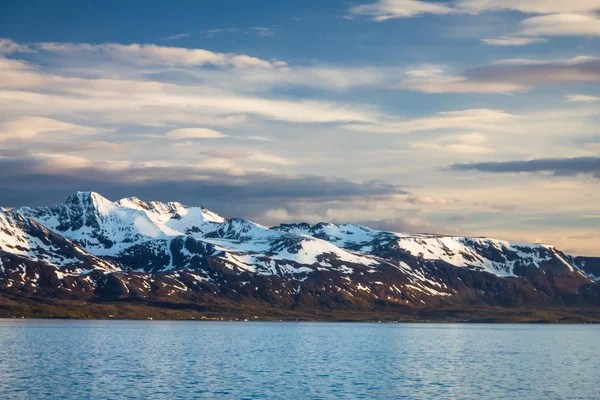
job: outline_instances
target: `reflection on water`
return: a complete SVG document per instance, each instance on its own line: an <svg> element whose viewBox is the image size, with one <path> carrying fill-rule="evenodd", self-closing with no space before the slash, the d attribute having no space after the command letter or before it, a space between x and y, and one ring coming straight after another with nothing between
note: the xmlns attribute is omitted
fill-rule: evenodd
<svg viewBox="0 0 600 400"><path fill-rule="evenodd" d="M434 397L443 398L543 399L562 398L593 399L599 397L600 359L600 325L488 325L410 324L211 322L0 320L0 397L12 399L67 398L136 398L159 399L216 398L380 398L430 399Z"/></svg>

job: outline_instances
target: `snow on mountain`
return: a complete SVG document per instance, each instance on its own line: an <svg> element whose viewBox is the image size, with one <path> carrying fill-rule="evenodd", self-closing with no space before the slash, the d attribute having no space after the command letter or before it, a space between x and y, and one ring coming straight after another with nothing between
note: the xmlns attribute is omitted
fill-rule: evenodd
<svg viewBox="0 0 600 400"><path fill-rule="evenodd" d="M189 207L176 202L171 202L165 203L153 201L148 203L142 201L134 197L119 200L116 204L122 207L134 210L138 210L144 212L153 223L158 226L164 226L163 230L173 235L200 235L206 232L214 229L215 225L225 222L225 218L202 207Z"/></svg>
<svg viewBox="0 0 600 400"><path fill-rule="evenodd" d="M520 276L525 268L551 268L579 273L569 258L551 246L517 244L491 239L393 233L379 231L355 224L286 224L270 228L239 218L226 219L202 207L192 207L173 202L144 202L132 196L113 203L95 192L77 192L63 203L50 207L30 208L24 207L2 212L1 226L9 224L7 215L23 219L29 219L75 243L88 253L102 257L110 257L129 269L154 272L164 270L199 268L208 256L220 260L228 267L265 275L292 273L310 273L318 270L353 271L352 266L359 265L368 268L376 268L382 264L393 265L420 281L427 280L406 263L410 260L441 261L453 266L488 272L501 277ZM7 251L27 253L15 245L15 237L6 237L4 248L11 244ZM58 265L66 262L46 256L47 260ZM28 242L26 249L39 244Z"/></svg>
<svg viewBox="0 0 600 400"><path fill-rule="evenodd" d="M571 296L598 275L598 260L569 257L551 246L513 243L492 239L384 232L353 224L285 224L270 228L239 218L226 219L202 207L184 205L174 202L145 202L133 197L113 202L94 192L76 192L63 203L51 207L0 209L0 290L34 290L84 296L166 297L177 296L193 301L201 293L229 299L258 296L266 303L292 305L304 298L310 307L331 303L336 307L352 304L368 308L377 302L392 302L396 304L439 304L445 300L508 305L532 301L544 302L559 296Z"/></svg>
<svg viewBox="0 0 600 400"><path fill-rule="evenodd" d="M517 244L489 238L474 238L419 234L407 234L377 231L363 226L352 224L345 224L339 225L328 223L320 223L313 226L303 223L301 224L286 224L272 228L281 231L309 235L326 240L342 248L363 254L387 258L394 254L404 253L428 260L440 260L457 267L465 267L483 271L505 277L518 275L515 271L515 267L526 265L530 266L541 267L553 261L557 261L570 271L574 271L573 265L567 260L565 256L553 247L539 244Z"/></svg>
<svg viewBox="0 0 600 400"><path fill-rule="evenodd" d="M15 213L34 220L61 235L73 241L88 251L99 256L113 256L134 244L152 239L156 239L179 234L167 226L155 224L143 211L123 207L106 199L97 193L91 192L78 192L68 198L65 203L49 207L32 208L26 207L15 209Z"/></svg>
<svg viewBox="0 0 600 400"><path fill-rule="evenodd" d="M2 209L0 213L0 251L9 254L17 256L27 260L40 261L57 268L67 267L75 275L92 267L106 271L114 271L118 269L114 264L88 253L75 244L56 234L42 225L21 215Z"/></svg>

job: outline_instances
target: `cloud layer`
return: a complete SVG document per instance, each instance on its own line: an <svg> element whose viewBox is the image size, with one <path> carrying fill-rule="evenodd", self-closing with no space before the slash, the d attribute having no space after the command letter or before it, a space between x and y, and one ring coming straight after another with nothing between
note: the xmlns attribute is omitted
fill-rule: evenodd
<svg viewBox="0 0 600 400"><path fill-rule="evenodd" d="M520 173L543 172L549 172L558 176L571 176L579 174L583 174L590 175L596 178L600 178L600 157L577 157L573 158L559 158L539 159L523 161L492 162L460 164L454 164L449 168L455 171L476 171L492 173Z"/></svg>

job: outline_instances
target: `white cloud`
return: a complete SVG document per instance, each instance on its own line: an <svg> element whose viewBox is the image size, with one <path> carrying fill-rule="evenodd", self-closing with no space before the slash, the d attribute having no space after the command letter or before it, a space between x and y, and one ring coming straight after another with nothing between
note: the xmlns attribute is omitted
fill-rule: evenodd
<svg viewBox="0 0 600 400"><path fill-rule="evenodd" d="M248 136L244 139L256 141L270 142L273 140L271 139L266 137L258 136Z"/></svg>
<svg viewBox="0 0 600 400"><path fill-rule="evenodd" d="M565 14L555 14L538 16L526 19L521 22L522 29L520 34L527 36L600 36L600 20L596 14Z"/></svg>
<svg viewBox="0 0 600 400"><path fill-rule="evenodd" d="M29 52L33 51L26 45L21 45L11 40L7 39L0 38L0 54L5 54L18 53Z"/></svg>
<svg viewBox="0 0 600 400"><path fill-rule="evenodd" d="M467 134L462 134L457 136L457 137L462 143L475 145L484 143L488 140L487 136L479 133L471 133Z"/></svg>
<svg viewBox="0 0 600 400"><path fill-rule="evenodd" d="M258 152L250 152L248 156L249 160L265 163L281 165L290 165L294 164L292 160L282 157L271 154L267 154Z"/></svg>
<svg viewBox="0 0 600 400"><path fill-rule="evenodd" d="M444 66L427 65L405 71L406 78L399 83L394 84L392 88L416 91L427 93L506 93L525 90L528 88L524 85L510 82L498 82L491 80L470 80L466 77L462 76L456 76L446 72Z"/></svg>
<svg viewBox="0 0 600 400"><path fill-rule="evenodd" d="M455 7L471 12L483 12L488 11L511 10L518 11L523 13L538 14L568 13L577 12L588 12L600 9L600 3L596 0L458 0Z"/></svg>
<svg viewBox="0 0 600 400"><path fill-rule="evenodd" d="M251 27L250 30L256 33L260 36L265 37L273 35L273 30L267 27Z"/></svg>
<svg viewBox="0 0 600 400"><path fill-rule="evenodd" d="M188 33L179 33L181 34L177 34L169 36L164 37L163 39L168 40L174 40L190 37L190 34Z"/></svg>
<svg viewBox="0 0 600 400"><path fill-rule="evenodd" d="M421 0L379 0L371 3L353 6L349 10L351 15L369 16L375 21L384 21L389 19L414 17L425 14L456 14L460 13L475 14L484 12L503 11L516 11L527 14L589 13L600 10L600 5L597 0L573 0L569 1L563 0L455 0L453 4L449 2L437 2Z"/></svg>
<svg viewBox="0 0 600 400"><path fill-rule="evenodd" d="M523 46L535 43L545 42L547 39L539 38L531 38L511 36L501 36L499 37L486 39L482 39L482 42L487 45L496 46Z"/></svg>
<svg viewBox="0 0 600 400"><path fill-rule="evenodd" d="M486 147L467 144L460 143L450 144L424 143L416 143L411 145L411 148L417 149L421 149L446 152L452 153L471 154L488 154L493 152L494 150Z"/></svg>
<svg viewBox="0 0 600 400"><path fill-rule="evenodd" d="M228 136L219 131L211 129L205 128L182 128L178 129L172 130L165 134L166 137L172 139L199 139L222 138L226 137Z"/></svg>
<svg viewBox="0 0 600 400"><path fill-rule="evenodd" d="M158 46L153 44L134 44L126 45L111 43L99 44L51 43L36 43L36 47L44 51L66 55L83 55L113 62L124 62L139 65L160 65L174 67L182 66L193 67L200 67L210 65L220 67L248 68L246 67L265 68L284 67L285 63L278 61L269 61L250 56L227 53L217 53L202 49L192 49L177 47Z"/></svg>
<svg viewBox="0 0 600 400"><path fill-rule="evenodd" d="M568 59L533 60L527 59L510 59L502 60L465 71L458 75L447 73L441 67L437 69L425 68L422 74L409 71L408 77L393 87L396 88L431 93L506 93L518 91L525 91L538 86L551 85L570 82L593 82L600 81L600 57L579 56Z"/></svg>
<svg viewBox="0 0 600 400"><path fill-rule="evenodd" d="M575 102L592 103L600 100L600 97L593 96L580 94L570 94L566 96L565 101L570 102Z"/></svg>
<svg viewBox="0 0 600 400"><path fill-rule="evenodd" d="M414 17L424 14L475 14L484 12L505 11L516 11L526 14L539 14L521 21L522 30L516 35L485 39L481 40L486 44L496 46L522 46L542 41L543 39L528 39L521 36L600 36L600 21L595 13L600 10L600 3L596 0L457 0L452 4L413 0L379 0L373 3L354 6L349 9L351 15L369 16L375 21L384 21L389 19Z"/></svg>
<svg viewBox="0 0 600 400"><path fill-rule="evenodd" d="M452 8L444 4L428 2L429 1L407 0L379 0L373 3L354 6L349 9L350 15L358 15L371 17L375 21L383 21L396 18L402 18L413 17L424 14L447 14L457 11Z"/></svg>
<svg viewBox="0 0 600 400"><path fill-rule="evenodd" d="M377 120L378 114L373 106L358 105L312 100L285 100L243 95L206 86L168 84L159 82L118 79L87 79L48 75L34 71L9 71L0 75L0 85L4 89L0 94L0 109L9 114L35 113L45 115L74 113L83 118L92 118L117 123L131 123L154 126L173 124L195 124L215 122L222 125L244 122L244 115L253 115L268 119L298 123L365 122Z"/></svg>
<svg viewBox="0 0 600 400"><path fill-rule="evenodd" d="M10 59L0 56L0 71L19 70L27 69L31 69L32 67L31 65L23 61L18 60L14 59Z"/></svg>
<svg viewBox="0 0 600 400"><path fill-rule="evenodd" d="M7 121L0 123L0 141L13 140L28 140L52 132L74 134L91 134L99 132L103 130L60 121L54 119L36 116L25 116L20 118Z"/></svg>
<svg viewBox="0 0 600 400"><path fill-rule="evenodd" d="M411 119L393 122L384 122L377 124L354 124L346 125L344 128L361 132L380 133L390 133L401 134L422 131L451 130L483 130L504 131L508 131L507 123L517 121L519 117L505 112L501 110L481 109L469 109L469 110L446 112L442 112L430 117Z"/></svg>
<svg viewBox="0 0 600 400"><path fill-rule="evenodd" d="M487 140L487 136L477 133L454 135L435 142L420 142L411 144L411 148L439 151L450 153L473 154L488 154L494 152L494 150L488 147L482 146Z"/></svg>
<svg viewBox="0 0 600 400"><path fill-rule="evenodd" d="M427 93L506 93L527 90L527 87L519 83L487 81L476 81L470 80L464 77L456 76L439 76L437 77L431 77L423 79L407 79L396 85L395 88L415 91Z"/></svg>

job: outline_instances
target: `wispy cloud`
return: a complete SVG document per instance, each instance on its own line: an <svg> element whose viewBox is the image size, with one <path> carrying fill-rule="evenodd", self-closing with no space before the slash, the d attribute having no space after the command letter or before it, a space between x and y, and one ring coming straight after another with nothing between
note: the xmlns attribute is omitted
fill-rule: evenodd
<svg viewBox="0 0 600 400"><path fill-rule="evenodd" d="M522 29L520 34L526 36L600 36L600 18L595 14L560 14L542 15L526 19L521 22Z"/></svg>
<svg viewBox="0 0 600 400"><path fill-rule="evenodd" d="M285 64L276 60L272 61L263 60L259 58L241 54L217 53L202 49L192 49L177 47L158 46L153 44L134 44L126 45L111 43L99 44L53 43L48 42L36 44L36 48L48 52L66 55L76 55L114 61L126 62L137 65L192 66L198 67L210 65L220 67L228 67L243 68L248 67L269 68L286 66Z"/></svg>
<svg viewBox="0 0 600 400"><path fill-rule="evenodd" d="M301 123L362 122L373 121L378 118L378 111L372 106L313 100L293 100L246 95L230 90L224 90L205 85L179 85L140 79L92 79L88 77L72 77L72 70L63 77L58 69L54 75L31 67L31 69L7 69L0 76L0 84L3 88L0 105L6 115L37 115L41 116L64 115L76 115L81 119L151 126L170 125L230 125L245 122L247 114L273 120ZM83 50L84 56L99 49L92 45L74 45L44 44L45 48L58 53ZM132 55L126 52L135 64L138 56L144 61L146 54L136 54L140 48L134 45ZM189 61L193 64L206 62L202 60ZM87 62L91 61L86 57L82 57Z"/></svg>
<svg viewBox="0 0 600 400"><path fill-rule="evenodd" d="M551 0L457 0L448 3L419 0L380 0L371 3L352 6L349 10L350 16L368 16L374 21L381 22L391 19L417 17L426 14L478 14L487 12L510 11L515 11L534 16L521 20L521 30L516 33L495 38L483 39L483 43L495 46L522 46L543 41L539 36L600 36L600 19L596 12L600 10L600 5L597 0L579 0L573 1Z"/></svg>
<svg viewBox="0 0 600 400"><path fill-rule="evenodd" d="M161 38L164 40L175 40L184 38L192 36L188 33L180 33L174 35L168 36Z"/></svg>
<svg viewBox="0 0 600 400"><path fill-rule="evenodd" d="M0 123L0 142L11 140L18 140L22 141L32 139L48 133L77 134L90 134L104 131L105 130L59 121L55 119L36 116L24 116L19 118L10 120ZM58 137L54 135L54 140Z"/></svg>
<svg viewBox="0 0 600 400"><path fill-rule="evenodd" d="M543 172L549 172L558 176L572 176L580 174L590 175L600 179L600 157L576 157L572 158L556 158L538 159L522 161L490 162L478 163L452 164L449 169L456 171L476 171L492 173L520 173Z"/></svg>
<svg viewBox="0 0 600 400"><path fill-rule="evenodd" d="M593 96L580 94L570 94L566 96L565 101L567 102L576 103L580 102L581 103L593 103L599 101L600 101L600 97Z"/></svg>
<svg viewBox="0 0 600 400"><path fill-rule="evenodd" d="M452 2L439 2L420 0L378 0L371 3L353 6L349 10L351 15L371 16L374 21L384 21L388 19L414 17L426 14L476 14L486 12L503 11L507 10L520 12L526 14L549 14L572 13L588 13L600 10L600 4L595 0L576 0L572 1L552 0L456 0Z"/></svg>
<svg viewBox="0 0 600 400"><path fill-rule="evenodd" d="M165 136L170 139L207 139L224 138L228 136L221 132L213 129L203 128L180 128L178 129L172 130L166 133Z"/></svg>
<svg viewBox="0 0 600 400"><path fill-rule="evenodd" d="M385 21L390 19L405 18L418 16L424 14L447 14L456 12L456 10L444 4L425 1L413 0L378 0L377 2L353 6L349 10L350 14L354 15L371 17L372 20L379 22Z"/></svg>
<svg viewBox="0 0 600 400"><path fill-rule="evenodd" d="M0 38L0 54L23 53L32 52L32 49L25 45L19 44L11 40L7 39Z"/></svg>
<svg viewBox="0 0 600 400"><path fill-rule="evenodd" d="M487 140L487 136L476 133L471 134L455 135L449 137L442 141L439 140L435 142L419 142L411 144L411 148L430 150L437 152L468 154L486 154L493 153L494 149L489 147L483 146Z"/></svg>
<svg viewBox="0 0 600 400"><path fill-rule="evenodd" d="M212 28L214 29L209 29L203 32L205 36L214 36L218 34L225 33L236 33L240 31L238 28Z"/></svg>
<svg viewBox="0 0 600 400"><path fill-rule="evenodd" d="M420 76L409 76L398 84L397 88L430 93L505 93L528 90L541 86L548 86L573 82L595 82L600 81L600 58L585 56L580 56L569 59L532 60L526 59L507 59L467 70L457 75L446 74L441 68L437 73Z"/></svg>
<svg viewBox="0 0 600 400"><path fill-rule="evenodd" d="M265 37L273 35L274 33L272 29L267 27L252 27L251 26L250 31L257 33L260 36Z"/></svg>
<svg viewBox="0 0 600 400"><path fill-rule="evenodd" d="M547 40L543 38L532 38L512 36L501 36L499 37L486 39L482 39L482 43L492 46L525 46L530 44L537 43L545 42Z"/></svg>
<svg viewBox="0 0 600 400"><path fill-rule="evenodd" d="M506 125L519 119L519 117L505 112L501 110L483 109L470 109L461 111L441 112L429 117L409 119L400 121L389 121L372 124L347 124L344 128L360 132L402 134L412 132L445 130L459 130L482 131L490 130L497 131L506 131L512 129ZM468 142L464 144L473 144Z"/></svg>
<svg viewBox="0 0 600 400"><path fill-rule="evenodd" d="M600 10L600 4L595 0L574 0L570 1L556 0L528 0L524 1L520 0L456 0L455 7L471 12L479 13L489 11L511 10L529 14L549 14L579 12L588 12Z"/></svg>

